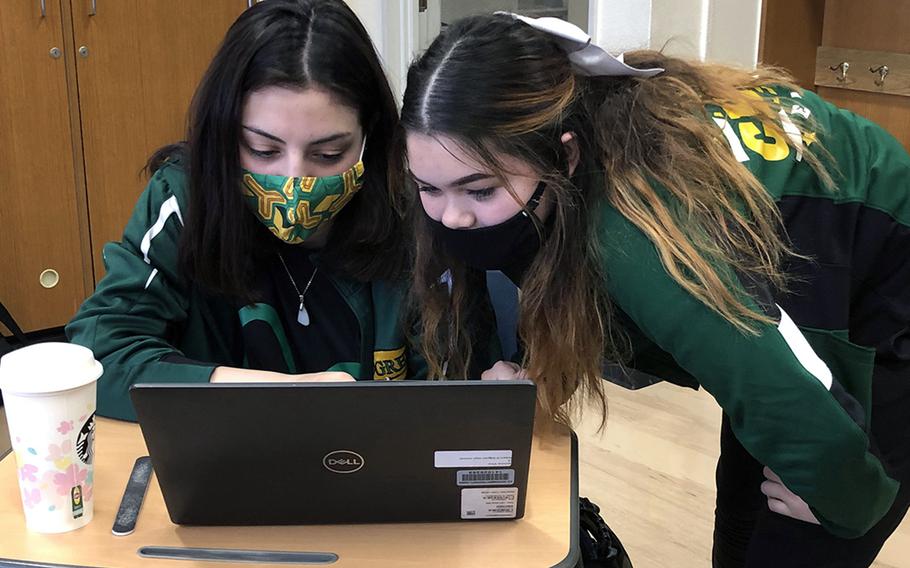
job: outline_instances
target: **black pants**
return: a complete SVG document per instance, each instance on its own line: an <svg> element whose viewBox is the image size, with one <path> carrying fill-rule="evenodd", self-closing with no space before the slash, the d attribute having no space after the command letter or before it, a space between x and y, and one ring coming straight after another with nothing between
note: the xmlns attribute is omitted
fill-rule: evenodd
<svg viewBox="0 0 910 568"><path fill-rule="evenodd" d="M716 472L717 494L714 535L713 564L715 568L745 567L750 568L864 568L871 565L884 543L899 525L910 505L910 482L903 483L892 508L866 535L856 539L844 539L833 536L820 526L800 521L771 512L768 508L766 498L759 489L764 479L762 472L763 466L748 453L734 436L728 418L724 415L721 431L721 453Z"/></svg>

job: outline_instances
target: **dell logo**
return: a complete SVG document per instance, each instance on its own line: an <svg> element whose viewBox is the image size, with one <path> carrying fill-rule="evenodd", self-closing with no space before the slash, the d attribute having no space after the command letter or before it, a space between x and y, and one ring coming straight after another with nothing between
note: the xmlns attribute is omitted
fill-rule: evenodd
<svg viewBox="0 0 910 568"><path fill-rule="evenodd" d="M326 455L323 459L323 465L329 470L335 473L352 473L361 469L364 464L364 460L362 456L356 452L345 450L336 450Z"/></svg>

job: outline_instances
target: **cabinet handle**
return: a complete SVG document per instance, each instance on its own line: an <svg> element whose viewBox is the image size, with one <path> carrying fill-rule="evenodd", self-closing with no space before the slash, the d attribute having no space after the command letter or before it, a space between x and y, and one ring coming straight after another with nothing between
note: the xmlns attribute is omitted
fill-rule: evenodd
<svg viewBox="0 0 910 568"><path fill-rule="evenodd" d="M97 13L97 0L91 0L90 7L88 14L90 16L95 16Z"/></svg>
<svg viewBox="0 0 910 568"><path fill-rule="evenodd" d="M46 0L40 0L40 6L41 18L45 18L46 16Z"/></svg>
<svg viewBox="0 0 910 568"><path fill-rule="evenodd" d="M870 67L869 71L873 73L877 73L880 75L874 79L874 83L878 86L882 86L884 83L886 77L890 71L889 67L886 65L881 65L876 68Z"/></svg>

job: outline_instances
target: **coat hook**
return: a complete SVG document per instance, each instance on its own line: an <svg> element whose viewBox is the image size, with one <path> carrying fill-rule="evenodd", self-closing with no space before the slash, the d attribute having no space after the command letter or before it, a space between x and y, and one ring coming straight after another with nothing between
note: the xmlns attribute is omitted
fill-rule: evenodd
<svg viewBox="0 0 910 568"><path fill-rule="evenodd" d="M887 65L881 65L876 68L870 67L869 71L873 73L878 73L879 75L874 81L877 86L882 86L884 83L886 77L889 73L890 70Z"/></svg>
<svg viewBox="0 0 910 568"><path fill-rule="evenodd" d="M847 73L850 66L849 62L844 61L837 65L829 67L830 70L835 71L840 71L840 75L836 75L836 79L841 82L847 81L846 80Z"/></svg>

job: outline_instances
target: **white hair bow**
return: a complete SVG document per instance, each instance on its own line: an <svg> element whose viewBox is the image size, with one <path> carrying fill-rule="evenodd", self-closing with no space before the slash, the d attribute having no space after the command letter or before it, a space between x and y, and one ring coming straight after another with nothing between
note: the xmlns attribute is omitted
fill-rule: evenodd
<svg viewBox="0 0 910 568"><path fill-rule="evenodd" d="M498 14L509 15L525 23L554 37L559 45L566 51L574 69L580 74L588 76L626 76L649 77L662 73L664 68L637 69L624 63L622 53L617 57L610 54L602 48L591 41L591 37L577 26L562 19L551 17L532 18L508 12L495 12Z"/></svg>

